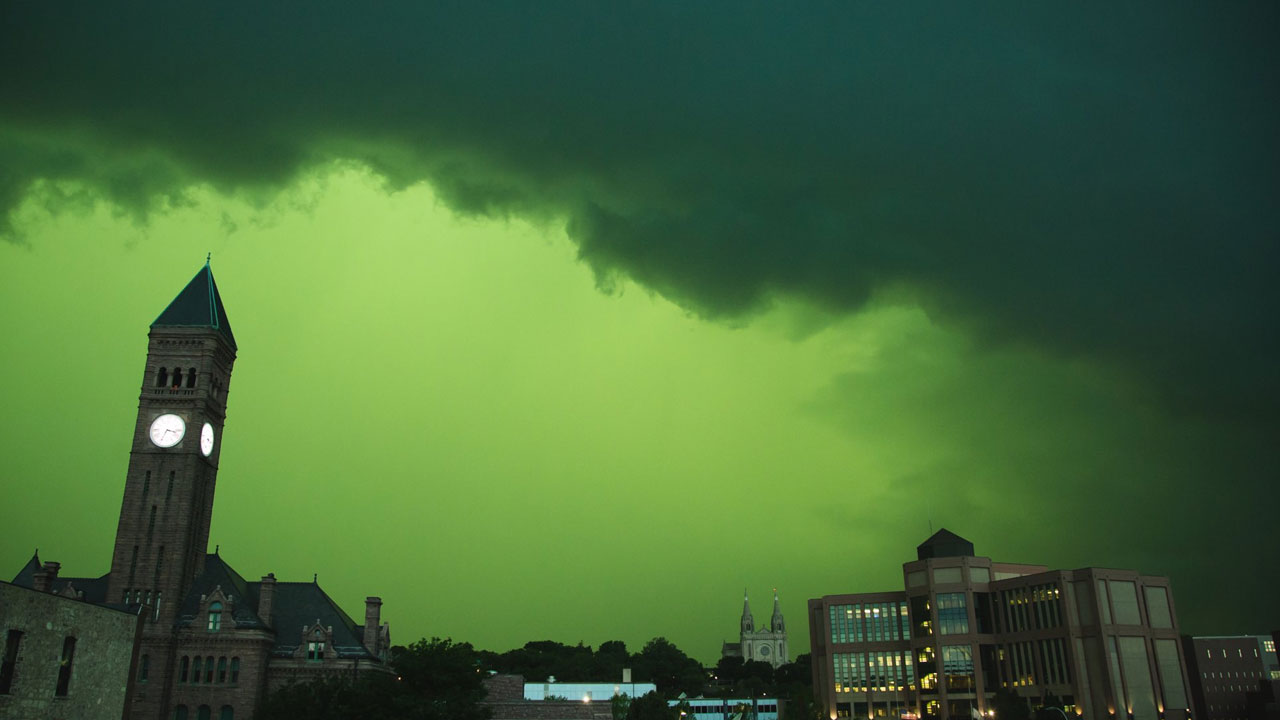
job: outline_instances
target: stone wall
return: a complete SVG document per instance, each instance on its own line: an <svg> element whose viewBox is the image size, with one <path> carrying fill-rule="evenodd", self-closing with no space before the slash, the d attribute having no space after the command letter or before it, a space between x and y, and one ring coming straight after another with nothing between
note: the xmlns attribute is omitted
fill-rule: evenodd
<svg viewBox="0 0 1280 720"><path fill-rule="evenodd" d="M28 720L32 718L74 718L78 720L120 720L130 704L132 679L136 673L142 622L140 615L0 582L0 644L6 644L11 630L22 632L8 693L0 694L0 720ZM76 638L66 696L56 696L65 640L69 637Z"/></svg>

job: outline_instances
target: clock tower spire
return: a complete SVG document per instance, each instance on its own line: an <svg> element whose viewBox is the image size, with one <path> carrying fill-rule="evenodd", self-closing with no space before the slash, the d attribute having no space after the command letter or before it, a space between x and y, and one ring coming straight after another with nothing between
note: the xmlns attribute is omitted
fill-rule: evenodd
<svg viewBox="0 0 1280 720"><path fill-rule="evenodd" d="M108 586L108 601L150 606L148 631L167 634L183 595L204 566L230 379L237 347L208 261L152 324Z"/></svg>

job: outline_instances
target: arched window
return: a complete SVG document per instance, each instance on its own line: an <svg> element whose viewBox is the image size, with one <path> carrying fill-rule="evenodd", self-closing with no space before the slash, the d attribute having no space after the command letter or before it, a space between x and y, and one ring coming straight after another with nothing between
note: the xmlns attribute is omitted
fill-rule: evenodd
<svg viewBox="0 0 1280 720"><path fill-rule="evenodd" d="M238 683L240 668L240 659L237 657L232 657L230 665L230 682L234 684Z"/></svg>
<svg viewBox="0 0 1280 720"><path fill-rule="evenodd" d="M217 673L217 677L216 682L220 684L226 682L227 664L227 658L225 656L218 658Z"/></svg>
<svg viewBox="0 0 1280 720"><path fill-rule="evenodd" d="M156 382L156 387L162 388L166 386L168 377L166 368L161 367L157 369Z"/></svg>
<svg viewBox="0 0 1280 720"><path fill-rule="evenodd" d="M196 385L197 375L196 368L193 367L188 369L187 380L186 388L194 388Z"/></svg>
<svg viewBox="0 0 1280 720"><path fill-rule="evenodd" d="M189 712L187 706L183 705L178 705L175 709L173 716L174 720L188 720L189 716Z"/></svg>
<svg viewBox="0 0 1280 720"><path fill-rule="evenodd" d="M189 656L183 656L180 662L178 682L181 683L186 683L188 678L189 662Z"/></svg>
<svg viewBox="0 0 1280 720"><path fill-rule="evenodd" d="M191 681L192 683L197 684L201 682L203 659L199 656L194 656L191 667L192 668Z"/></svg>
<svg viewBox="0 0 1280 720"><path fill-rule="evenodd" d="M231 705L225 705L220 708L219 720L234 720L233 709Z"/></svg>
<svg viewBox="0 0 1280 720"><path fill-rule="evenodd" d="M197 716L197 720L211 720L211 708L207 705L201 705L198 709Z"/></svg>
<svg viewBox="0 0 1280 720"><path fill-rule="evenodd" d="M206 672L205 683L212 683L214 679L214 660L213 656L208 656L206 659Z"/></svg>
<svg viewBox="0 0 1280 720"><path fill-rule="evenodd" d="M181 387L182 381L182 371L180 367L175 367L173 371L172 382L172 387L175 389Z"/></svg>
<svg viewBox="0 0 1280 720"><path fill-rule="evenodd" d="M220 628L221 623L222 605L218 602L212 602L209 607L207 627L209 632L217 632Z"/></svg>

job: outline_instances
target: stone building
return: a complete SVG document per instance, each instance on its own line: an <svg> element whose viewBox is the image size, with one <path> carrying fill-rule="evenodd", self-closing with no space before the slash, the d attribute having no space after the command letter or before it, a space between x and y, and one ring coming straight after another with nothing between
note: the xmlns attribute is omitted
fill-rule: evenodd
<svg viewBox="0 0 1280 720"><path fill-rule="evenodd" d="M237 345L208 262L150 326L148 348L110 571L95 578L51 578L36 556L16 576L13 584L33 588L40 583L53 592L75 596L91 603L125 608L144 617L128 717L137 719L226 720L252 717L268 690L288 682L334 673L388 672L385 661L390 642L388 626L380 623L380 599L367 598L363 625L354 621L314 582L278 582L272 573L248 582L217 552L206 552L231 378ZM7 627L11 620L3 613L0 619Z"/></svg>
<svg viewBox="0 0 1280 720"><path fill-rule="evenodd" d="M1099 568L1054 571L1045 566L997 562L975 555L973 544L944 528L917 547L917 560L903 564L904 590L827 596L808 601L814 695L830 717L964 719L992 716L996 692L1013 692L1034 706L1053 704L1086 719L1187 720L1192 716L1186 668L1168 579L1127 570Z"/></svg>
<svg viewBox="0 0 1280 720"><path fill-rule="evenodd" d="M103 606L83 601L72 588L59 593L48 592L47 578L56 574L56 562L41 573L42 589L33 589L0 582L0 607L3 619L0 642L0 720L29 720L33 718L77 718L83 720L119 720L129 709L137 663L137 651L144 618L136 609Z"/></svg>
<svg viewBox="0 0 1280 720"><path fill-rule="evenodd" d="M789 662L786 627L776 590L773 599L773 610L769 625L756 629L749 605L749 597L744 589L744 605L740 623L740 637L738 642L725 642L722 647L722 657L741 657L746 661L768 662L774 669Z"/></svg>

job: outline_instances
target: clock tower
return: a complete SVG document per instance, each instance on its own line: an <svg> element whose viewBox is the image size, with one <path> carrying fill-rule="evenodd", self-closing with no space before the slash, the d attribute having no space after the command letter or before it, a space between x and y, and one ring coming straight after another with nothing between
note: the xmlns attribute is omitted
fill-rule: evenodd
<svg viewBox="0 0 1280 720"><path fill-rule="evenodd" d="M143 635L157 640L169 637L182 597L204 568L230 378L237 348L210 266L207 262L150 326L148 348L106 597L107 602L147 606L148 623Z"/></svg>

